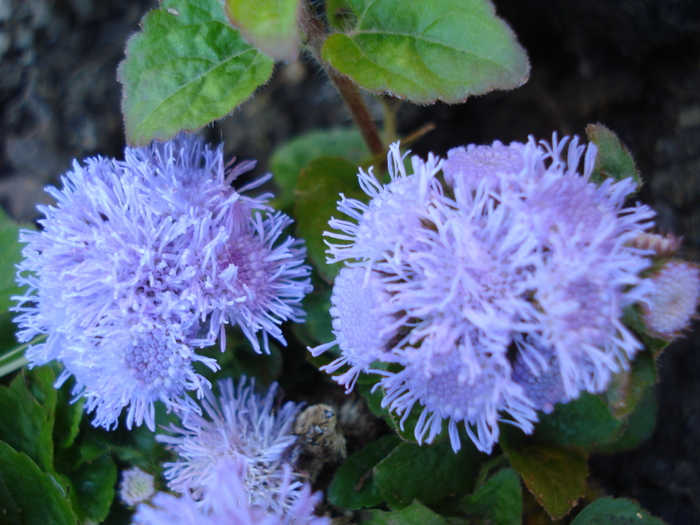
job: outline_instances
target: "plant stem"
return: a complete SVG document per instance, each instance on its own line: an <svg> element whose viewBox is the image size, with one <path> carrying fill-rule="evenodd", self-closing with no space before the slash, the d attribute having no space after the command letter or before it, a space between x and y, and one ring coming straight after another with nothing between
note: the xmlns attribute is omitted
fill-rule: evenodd
<svg viewBox="0 0 700 525"><path fill-rule="evenodd" d="M376 155L384 153L384 147L377 128L357 86L351 78L339 72L330 64L322 59L321 52L322 47L327 37L325 30L314 9L310 4L305 3L300 18L300 25L306 34L311 53L324 70L344 101L361 133L372 155Z"/></svg>

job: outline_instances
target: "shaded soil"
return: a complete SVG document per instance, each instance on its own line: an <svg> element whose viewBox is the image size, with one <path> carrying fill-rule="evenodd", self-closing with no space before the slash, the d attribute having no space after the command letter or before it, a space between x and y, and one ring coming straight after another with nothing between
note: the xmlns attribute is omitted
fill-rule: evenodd
<svg viewBox="0 0 700 525"><path fill-rule="evenodd" d="M471 143L522 141L530 134L547 139L555 129L561 134L583 134L586 123L601 122L617 132L635 155L646 183L640 196L657 210L659 228L685 237L686 257L700 263L700 4L695 0L496 0L497 10L511 25L532 59L531 80L519 90L480 97L460 106L403 107L399 115L400 130L407 134L429 121L438 127L414 147L415 152L445 154L450 147ZM120 157L124 145L116 71L127 37L138 28L138 20L155 2L143 0L0 0L0 204L18 220L35 220L35 203L47 201L41 187L56 182L74 159L97 154ZM592 460L593 474L612 495L635 498L651 512L673 524L700 523L700 351L697 330L668 348L660 361L658 426L652 438L636 451ZM334 91L315 68L298 62L278 67L272 81L230 117L209 131L213 140L225 139L228 154L261 160L258 171L263 173L270 151L291 136L310 129L350 122Z"/></svg>

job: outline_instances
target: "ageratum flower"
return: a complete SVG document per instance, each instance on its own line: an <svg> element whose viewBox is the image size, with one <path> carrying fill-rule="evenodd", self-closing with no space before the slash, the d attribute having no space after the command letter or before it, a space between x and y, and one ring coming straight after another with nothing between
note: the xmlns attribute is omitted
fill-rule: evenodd
<svg viewBox="0 0 700 525"><path fill-rule="evenodd" d="M216 361L199 355L195 349L212 345L227 323L238 324L258 352L268 349L268 336L285 343L279 325L286 320L301 321L304 314L299 303L310 290L309 268L302 263L306 252L300 240L279 238L291 219L267 207L268 193L256 198L244 194L268 179L263 178L236 191L230 183L253 166L250 162L225 169L222 147L212 149L194 136L181 135L166 143L125 150L125 161L97 157L78 164L62 178L63 189L46 189L57 200L56 206L40 206L42 231L22 231L20 240L26 244L16 280L29 289L16 308L20 341L28 342L41 333L48 336L45 342L31 346L26 353L32 366L60 360L66 369L57 382L62 383L72 374L76 379L75 395L85 397L87 410L96 414L93 423L108 428L116 426L119 414L128 407L126 426L145 424L154 429L154 402L161 399L168 408L197 412L200 408L185 392L194 390L200 398L211 385L192 368L196 361L216 370Z"/></svg>
<svg viewBox="0 0 700 525"><path fill-rule="evenodd" d="M384 389L383 405L402 416L401 425L413 409L421 412L414 432L419 442L431 442L446 425L454 450L460 449L458 423L463 423L466 432L480 450L489 452L499 436L498 421L507 422L531 433L538 410L551 411L556 403L572 400L582 391L601 392L614 373L626 368L640 345L621 321L623 308L645 296L640 273L649 266L648 251L633 246L631 241L652 226L653 211L643 205L624 208L624 199L636 189L632 179L595 185L589 181L596 157L596 146L580 146L577 139L558 141L555 134L551 145L530 140L527 144L472 146L451 151L446 162L430 156L427 162L412 157L413 174L407 174L396 144L389 152L391 182L382 186L371 173L360 172L358 178L372 200L366 205L343 198L338 207L354 221L333 220L329 224L342 232L327 234L338 243L329 243L329 262L346 261L336 281L332 295L335 341L311 350L316 355L337 344L342 356L325 368L330 372L349 365L336 379L350 389L360 372L380 374L378 385ZM436 175L442 170L444 185ZM583 158L583 174L577 172Z"/></svg>
<svg viewBox="0 0 700 525"><path fill-rule="evenodd" d="M215 495L210 494L211 477L219 465L232 458L242 461L244 467L243 478L248 502L257 506L269 506L275 513L284 513L294 505L301 485L299 481L290 481L286 471L296 460L297 453L296 444L297 438L290 433L301 406L289 401L276 409L277 384L273 383L263 398L254 393L255 384L253 379L247 386L246 378L242 377L236 390L231 379L218 382L220 394L218 399L208 390L201 402L205 415L187 414L180 426L172 426L168 429L173 435L157 434L157 440L166 444L179 457L176 461L165 464L165 474L170 489L180 493L190 493L205 510L213 507Z"/></svg>
<svg viewBox="0 0 700 525"><path fill-rule="evenodd" d="M312 494L310 484L305 484L300 490L294 489L297 494L294 505L283 513L272 512L268 506L251 505L248 500L244 480L246 467L245 462L239 459L228 458L219 465L212 474L208 490L211 495L212 505L209 509L201 508L188 492L179 497L166 493L157 493L150 504L140 504L133 518L133 525L314 525L330 525L330 519L313 515L314 509L321 499L321 493ZM291 473L287 467L281 491L290 490Z"/></svg>

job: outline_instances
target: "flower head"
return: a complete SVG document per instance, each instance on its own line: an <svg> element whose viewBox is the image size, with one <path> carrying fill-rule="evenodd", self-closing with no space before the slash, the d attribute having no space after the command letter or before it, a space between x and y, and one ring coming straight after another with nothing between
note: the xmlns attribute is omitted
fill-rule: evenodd
<svg viewBox="0 0 700 525"><path fill-rule="evenodd" d="M141 502L148 500L155 493L154 480L153 475L147 473L138 468L134 468L123 471L122 478L119 489L119 494L121 499L126 505L133 506Z"/></svg>
<svg viewBox="0 0 700 525"><path fill-rule="evenodd" d="M357 222L331 220L330 224L345 233L328 235L352 244L329 244L329 262L346 261L333 289L334 342L311 350L318 355L337 343L342 356L326 368L331 373L346 363L350 368L335 379L351 387L360 371L381 374L379 385L386 391L382 404L406 418L415 405L423 407L415 431L417 440L431 442L446 422L454 450L461 447L457 424L464 423L465 430L480 450L489 452L498 438L498 421L507 422L531 432L539 410L551 411L554 404L576 398L582 389L597 393L606 387L612 374L625 367L641 346L621 321L623 308L644 296L640 273L649 266L648 252L630 243L652 225L653 212L645 206L624 207L625 198L637 188L632 179L596 185L588 181L595 162L596 146L580 146L577 139L558 141L555 135L551 144L531 140L526 144L474 146L452 150L444 163L432 156L425 162L412 158L414 173L395 175L403 161L395 145L388 156L395 170L390 184L366 184L367 174L358 175L371 200L367 205L351 205L343 198L338 208ZM396 183L418 189L410 202L394 196ZM371 364L375 361L393 365L386 370ZM376 214L390 202L392 213ZM442 169L445 186L435 175ZM583 158L583 174L577 171Z"/></svg>
<svg viewBox="0 0 700 525"><path fill-rule="evenodd" d="M294 238L277 242L290 219L281 213L272 213L266 203L269 195L253 198L243 194L266 179L259 180L237 191L229 183L253 165L247 162L226 171L221 147L214 150L192 135L181 135L166 143L125 150L125 161L96 157L74 166L63 178L63 190L47 189L57 202L55 206L40 206L42 231L23 231L20 240L26 244L16 280L29 288L17 307L20 341L27 342L40 333L48 335L45 343L32 346L26 354L33 366L57 359L66 366L59 382L74 374L77 381L75 393L85 397L87 409L95 412L94 425L112 427L124 407L128 407L127 426L144 422L154 429L154 402L161 399L170 409L197 410L186 392L193 389L200 397L210 384L191 366L198 361L216 370L216 361L198 355L196 349L213 344L226 323L237 323L259 352L259 333L266 351L268 335L284 342L279 324L286 319L300 321L304 315L299 303L309 290L309 268L302 264L306 250Z"/></svg>
<svg viewBox="0 0 700 525"><path fill-rule="evenodd" d="M294 505L282 513L271 511L266 505L258 506L250 503L246 493L245 478L246 464L240 459L228 458L215 468L209 481L208 491L211 495L212 504L210 508L202 508L188 492L179 497L161 492L154 497L151 505L140 504L134 516L133 525L321 525L329 525L331 521L327 518L314 516L313 512L321 497L320 493L312 494L310 486L306 483L297 493ZM291 474L287 466L281 490L285 491L290 489Z"/></svg>
<svg viewBox="0 0 700 525"><path fill-rule="evenodd" d="M700 267L692 263L676 260L669 260L659 270L648 277L650 286L647 294L641 302L644 322L650 334L669 341L681 334L688 326L697 309L700 298Z"/></svg>
<svg viewBox="0 0 700 525"><path fill-rule="evenodd" d="M235 391L232 379L223 380L218 383L220 395L217 399L209 390L201 402L205 416L190 413L183 418L181 427L171 426L168 430L175 435L160 434L156 437L178 455L178 460L165 464L165 475L170 489L182 493L191 493L203 508L210 508L214 502L209 491L211 477L219 465L231 458L242 461L245 467L243 478L248 500L253 505L268 505L274 511L280 513L294 505L298 489L302 485L298 481L286 482L286 468L296 461L296 437L290 433L300 406L290 401L275 410L277 383L273 384L264 397L254 394L254 379L248 385L244 376Z"/></svg>

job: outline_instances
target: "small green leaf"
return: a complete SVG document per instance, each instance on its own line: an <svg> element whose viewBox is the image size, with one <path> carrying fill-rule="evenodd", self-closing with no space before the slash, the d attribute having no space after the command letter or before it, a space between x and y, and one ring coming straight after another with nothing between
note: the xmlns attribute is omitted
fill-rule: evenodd
<svg viewBox="0 0 700 525"><path fill-rule="evenodd" d="M447 525L448 522L442 517L415 500L412 504L401 510L390 512L386 512L378 510L368 511L368 518L362 520L362 525Z"/></svg>
<svg viewBox="0 0 700 525"><path fill-rule="evenodd" d="M383 418L391 424L393 424L392 416L388 409L380 406L384 396L381 388L374 389L374 386L380 378L375 374L361 374L358 378L356 385L357 390L366 401L371 412L377 416ZM403 435L399 434L400 438L405 441L409 441Z"/></svg>
<svg viewBox="0 0 700 525"><path fill-rule="evenodd" d="M332 332L332 320L329 311L331 307L331 288L324 284L314 286L314 291L306 295L302 303L302 307L306 313L306 317L304 323L294 323L293 328L294 332L305 345L314 346L332 341L335 337Z"/></svg>
<svg viewBox="0 0 700 525"><path fill-rule="evenodd" d="M103 455L90 463L86 463L70 476L75 493L74 509L81 518L82 522L100 523L107 517L115 494L114 488L117 480L117 466L109 455Z"/></svg>
<svg viewBox="0 0 700 525"><path fill-rule="evenodd" d="M641 341L644 345L652 354L657 359L663 350L668 346L669 342L661 339L656 338L648 334L643 319L642 313L638 304L634 304L625 308L623 315L623 322L635 331Z"/></svg>
<svg viewBox="0 0 700 525"><path fill-rule="evenodd" d="M581 450L564 448L552 445L544 445L523 440L521 433L514 429L501 426L500 444L514 469L518 472L529 491L553 519L558 519L567 514L585 493L585 482L588 472L585 453Z"/></svg>
<svg viewBox="0 0 700 525"><path fill-rule="evenodd" d="M19 263L22 259L22 249L23 245L19 242L18 238L20 227L27 227L27 225L20 225L11 220L9 216L0 207L0 314L16 303L10 299L12 296L20 294L22 290L15 282L16 269L15 265Z"/></svg>
<svg viewBox="0 0 700 525"><path fill-rule="evenodd" d="M635 408L637 404L649 387L656 383L656 363L650 351L642 351L636 355L629 371L624 371L615 375L606 393L607 401L614 415L619 419L626 418Z"/></svg>
<svg viewBox="0 0 700 525"><path fill-rule="evenodd" d="M147 145L152 139L167 140L182 130L195 130L225 116L251 96L255 89L267 81L272 73L273 61L245 42L239 32L231 27L218 0L164 0L161 8L147 14L142 23L142 31L131 38L127 44L125 60L119 66L118 77L123 86L122 108L125 119L127 140L132 145Z"/></svg>
<svg viewBox="0 0 700 525"><path fill-rule="evenodd" d="M384 497L374 479L373 468L401 443L400 439L392 434L383 437L350 456L338 469L328 491L329 502L337 506L352 510L376 506L384 501Z"/></svg>
<svg viewBox="0 0 700 525"><path fill-rule="evenodd" d="M498 471L472 494L466 497L463 504L465 512L470 516L475 515L482 516L494 525L519 525L522 521L523 506L522 501L522 492L519 478L515 471L509 468L505 468Z"/></svg>
<svg viewBox="0 0 700 525"><path fill-rule="evenodd" d="M338 157L322 157L314 160L301 172L298 182L296 208L297 234L305 239L309 257L323 278L329 283L333 281L338 270L338 265L327 265L325 253L327 247L324 241L323 232L330 230L328 223L332 216L341 217L342 215L337 209L337 203L340 199L340 192L349 198L366 199L366 195L361 190L357 181L357 167L346 160Z"/></svg>
<svg viewBox="0 0 700 525"><path fill-rule="evenodd" d="M663 521L650 515L631 500L605 497L597 500L585 507L571 523L571 525L608 525L612 524L619 525L665 525Z"/></svg>
<svg viewBox="0 0 700 525"><path fill-rule="evenodd" d="M39 367L30 372L24 371L16 376L9 387L0 386L0 439L18 451L27 454L44 472L53 472L53 438L54 414L56 402L56 393L53 387L53 371L48 367ZM41 403L32 393L32 387L45 402Z"/></svg>
<svg viewBox="0 0 700 525"><path fill-rule="evenodd" d="M586 128L588 140L596 145L598 149L595 165L591 180L598 184L608 178L618 181L629 177L633 177L639 189L642 181L632 156L629 151L621 142L615 133L601 124L589 124Z"/></svg>
<svg viewBox="0 0 700 525"><path fill-rule="evenodd" d="M326 5L325 10L329 25L333 28L339 31L345 31L348 26L348 18L352 17L352 13L349 8L347 0L326 0Z"/></svg>
<svg viewBox="0 0 700 525"><path fill-rule="evenodd" d="M454 453L448 440L436 444L420 446L412 443L402 443L385 459L374 468L374 478L389 505L393 508L405 508L416 498L426 505L432 505L449 496L460 495L470 489L477 473L479 464L485 457L469 442L462 442L462 448L458 453Z"/></svg>
<svg viewBox="0 0 700 525"><path fill-rule="evenodd" d="M357 17L356 25L347 34L337 33L327 39L322 50L322 57L338 70L351 77L363 88L379 93L388 93L421 104L433 103L439 100L450 103L460 103L470 96L486 93L495 89L511 89L522 85L529 76L529 64L525 53L516 41L511 29L495 15L493 5L486 0L435 0L428 2L408 2L401 0L347 0Z"/></svg>
<svg viewBox="0 0 700 525"><path fill-rule="evenodd" d="M299 174L304 167L314 159L321 157L335 156L343 158L354 164L358 164L370 154L359 130L351 128L333 128L328 130L318 131L313 131L298 136L286 143L274 152L270 161L270 170L273 174L275 183L279 186L280 190L273 204L278 209L287 208L294 203L296 186Z"/></svg>
<svg viewBox="0 0 700 525"><path fill-rule="evenodd" d="M557 444L565 447L572 446L587 448L614 441L622 432L623 422L615 418L607 405L600 396L586 392L583 392L579 398L565 404L558 404L552 414L542 414L536 428L536 437L540 440Z"/></svg>
<svg viewBox="0 0 700 525"><path fill-rule="evenodd" d="M269 56L277 60L293 60L297 58L300 41L298 27L298 19L300 7L300 0L226 0L226 13L231 23L240 30L242 35L253 45Z"/></svg>
<svg viewBox="0 0 700 525"><path fill-rule="evenodd" d="M72 403L73 397L70 393L74 381L72 378L57 391L57 398L55 422L53 434L56 449L67 449L72 445L79 432L79 426L83 415L84 399L81 398Z"/></svg>
<svg viewBox="0 0 700 525"><path fill-rule="evenodd" d="M417 439L415 435L415 428L425 408L420 406L415 405L401 425L402 416L392 411L388 413L390 417L389 422L400 437L406 442L417 443ZM443 441L448 437L447 430L447 423L444 419L441 426L441 430L436 436L433 441L435 443Z"/></svg>
<svg viewBox="0 0 700 525"><path fill-rule="evenodd" d="M634 449L650 437L655 429L657 408L656 396L653 388L647 388L642 397L636 405L634 411L628 417L623 431L619 438L614 442L603 446L596 447L595 451L602 453L614 453L620 451L625 451Z"/></svg>
<svg viewBox="0 0 700 525"><path fill-rule="evenodd" d="M77 519L71 507L60 486L50 474L45 473L25 454L15 450L5 442L0 441L0 485L5 489L0 491L0 502L11 498L13 506L9 508L10 513L16 507L19 524L27 524L77 525ZM7 522L11 523L13 518L11 515ZM2 509L8 509L4 504Z"/></svg>

